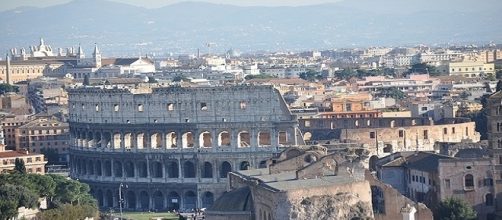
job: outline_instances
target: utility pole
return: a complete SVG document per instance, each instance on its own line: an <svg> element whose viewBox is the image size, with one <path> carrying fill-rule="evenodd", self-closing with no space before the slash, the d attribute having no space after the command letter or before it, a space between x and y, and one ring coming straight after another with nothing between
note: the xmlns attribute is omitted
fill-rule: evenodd
<svg viewBox="0 0 502 220"><path fill-rule="evenodd" d="M120 216L120 220L122 220L123 213L122 208L123 199L122 198L122 189L123 187L127 188L127 185L125 185L122 183L120 183L119 188L119 204Z"/></svg>

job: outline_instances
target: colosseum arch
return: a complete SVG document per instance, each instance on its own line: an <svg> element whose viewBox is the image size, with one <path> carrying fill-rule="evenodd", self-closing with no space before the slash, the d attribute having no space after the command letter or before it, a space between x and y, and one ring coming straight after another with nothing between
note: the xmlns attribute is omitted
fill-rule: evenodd
<svg viewBox="0 0 502 220"><path fill-rule="evenodd" d="M136 209L136 196L134 192L132 191L128 191L126 194L126 199L125 199L127 203L127 208L130 209Z"/></svg>
<svg viewBox="0 0 502 220"><path fill-rule="evenodd" d="M119 133L114 133L113 136L113 147L114 149L118 149L121 148L121 134Z"/></svg>
<svg viewBox="0 0 502 220"><path fill-rule="evenodd" d="M271 146L271 137L270 132L264 131L260 131L258 134L258 142L259 146Z"/></svg>
<svg viewBox="0 0 502 220"><path fill-rule="evenodd" d="M123 173L122 164L120 161L114 161L113 167L114 169L114 176L117 177L123 177Z"/></svg>
<svg viewBox="0 0 502 220"><path fill-rule="evenodd" d="M87 165L87 174L90 175L94 175L94 160L93 162L92 160L88 162Z"/></svg>
<svg viewBox="0 0 502 220"><path fill-rule="evenodd" d="M95 146L95 142L93 133L91 131L87 133L87 141L88 147L93 147Z"/></svg>
<svg viewBox="0 0 502 220"><path fill-rule="evenodd" d="M202 203L202 208L208 208L212 206L214 201L214 194L211 192L206 192L203 194Z"/></svg>
<svg viewBox="0 0 502 220"><path fill-rule="evenodd" d="M130 161L128 161L124 163L124 169L126 178L127 177L135 177L135 174L134 163Z"/></svg>
<svg viewBox="0 0 502 220"><path fill-rule="evenodd" d="M238 133L238 146L239 148L250 147L251 144L250 139L250 133L247 131L242 131Z"/></svg>
<svg viewBox="0 0 502 220"><path fill-rule="evenodd" d="M174 161L173 161L169 163L168 164L168 170L167 168L168 173L167 174L168 178L179 178L179 170L178 163Z"/></svg>
<svg viewBox="0 0 502 220"><path fill-rule="evenodd" d="M111 141L112 136L110 132L106 132L103 134L102 141L102 146L106 148L110 148L112 147L110 143Z"/></svg>
<svg viewBox="0 0 502 220"><path fill-rule="evenodd" d="M101 189L97 190L96 196L98 201L98 205L99 207L103 207L104 205L104 195Z"/></svg>
<svg viewBox="0 0 502 220"><path fill-rule="evenodd" d="M105 198L106 202L105 206L106 204L106 207L110 207L110 208L114 206L113 203L113 194L111 190L107 190L106 193Z"/></svg>
<svg viewBox="0 0 502 220"><path fill-rule="evenodd" d="M242 161L240 164L240 170L248 170L250 167L251 166L249 162L247 161Z"/></svg>
<svg viewBox="0 0 502 220"><path fill-rule="evenodd" d="M180 208L181 198L177 192L172 191L172 192L169 193L167 199L167 209L170 211L175 210L179 210Z"/></svg>
<svg viewBox="0 0 502 220"><path fill-rule="evenodd" d="M229 132L227 131L223 131L218 134L218 146L223 146L227 147L231 145L231 137Z"/></svg>
<svg viewBox="0 0 502 220"><path fill-rule="evenodd" d="M137 168L138 174L138 176L141 178L146 178L148 175L147 169L147 165L145 161L141 161L137 163L138 169Z"/></svg>
<svg viewBox="0 0 502 220"><path fill-rule="evenodd" d="M154 178L163 178L163 167L162 163L158 161L155 161L151 163L151 176Z"/></svg>
<svg viewBox="0 0 502 220"><path fill-rule="evenodd" d="M199 139L199 146L201 147L208 148L212 147L212 140L211 133L209 131L205 131L201 133L200 132Z"/></svg>
<svg viewBox="0 0 502 220"><path fill-rule="evenodd" d="M139 133L137 134L136 135L136 148L139 149L144 149L146 144L144 143L146 142L144 133Z"/></svg>
<svg viewBox="0 0 502 220"><path fill-rule="evenodd" d="M127 133L125 134L124 135L124 148L127 149L131 149L133 146L132 133Z"/></svg>
<svg viewBox="0 0 502 220"><path fill-rule="evenodd" d="M204 164L202 170L202 178L212 178L213 176L213 165L209 162L204 162Z"/></svg>
<svg viewBox="0 0 502 220"><path fill-rule="evenodd" d="M150 205L150 199L149 194L145 191L141 191L140 194L139 198L140 204L140 208L144 210L148 210Z"/></svg>
<svg viewBox="0 0 502 220"><path fill-rule="evenodd" d="M100 147L101 147L102 142L101 144L102 134L99 132L95 132L94 134L94 138L92 139L96 140L93 142L95 142L95 146L99 148Z"/></svg>
<svg viewBox="0 0 502 220"><path fill-rule="evenodd" d="M153 197L153 206L155 210L163 210L165 206L164 203L164 197L162 192L160 191L155 191L152 197Z"/></svg>
<svg viewBox="0 0 502 220"><path fill-rule="evenodd" d="M196 194L192 191L186 191L184 195L184 208L187 209L193 209L197 208L196 206L197 198Z"/></svg>
<svg viewBox="0 0 502 220"><path fill-rule="evenodd" d="M104 166L105 176L110 177L112 176L111 163L111 161L110 160L106 160L104 163Z"/></svg>
<svg viewBox="0 0 502 220"><path fill-rule="evenodd" d="M288 135L286 131L279 131L278 136L279 144L283 145L287 144L288 140L287 135Z"/></svg>
<svg viewBox="0 0 502 220"><path fill-rule="evenodd" d="M177 146L177 134L174 132L170 132L166 134L166 142L167 146L165 147L170 148L176 148Z"/></svg>
<svg viewBox="0 0 502 220"><path fill-rule="evenodd" d="M185 163L184 161L183 167L184 173L183 173L185 178L195 178L195 168L194 163L190 161L186 161Z"/></svg>
<svg viewBox="0 0 502 220"><path fill-rule="evenodd" d="M100 160L97 160L96 163L96 175L98 176L102 176L102 164Z"/></svg>
<svg viewBox="0 0 502 220"><path fill-rule="evenodd" d="M182 135L182 147L185 148L193 148L194 146L193 134L191 132L187 132Z"/></svg>
<svg viewBox="0 0 502 220"><path fill-rule="evenodd" d="M220 169L220 177L223 178L227 178L227 175L230 171L231 173L232 168L230 163L226 161L222 162Z"/></svg>
<svg viewBox="0 0 502 220"><path fill-rule="evenodd" d="M162 138L160 133L153 133L150 137L150 147L153 149L158 149L162 148Z"/></svg>
<svg viewBox="0 0 502 220"><path fill-rule="evenodd" d="M265 160L261 161L260 160L259 166L260 170L262 168L267 168L267 161Z"/></svg>

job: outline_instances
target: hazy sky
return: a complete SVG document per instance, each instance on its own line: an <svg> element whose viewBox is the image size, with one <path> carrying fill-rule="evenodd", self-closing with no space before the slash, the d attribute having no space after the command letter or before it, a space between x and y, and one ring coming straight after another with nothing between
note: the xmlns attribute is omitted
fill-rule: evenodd
<svg viewBox="0 0 502 220"><path fill-rule="evenodd" d="M278 6L282 5L293 6L336 2L342 0L111 0L113 1L136 5L148 8L154 8L163 6L174 3L188 1L203 1L207 2L227 4L248 6L250 5L273 6ZM47 6L65 3L72 0L0 0L0 11L8 10L22 6L26 6L45 7Z"/></svg>

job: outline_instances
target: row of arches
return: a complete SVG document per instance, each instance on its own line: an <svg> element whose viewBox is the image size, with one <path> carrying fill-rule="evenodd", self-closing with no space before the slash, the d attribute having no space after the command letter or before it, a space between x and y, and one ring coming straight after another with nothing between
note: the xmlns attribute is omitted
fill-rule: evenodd
<svg viewBox="0 0 502 220"><path fill-rule="evenodd" d="M168 193L157 190L153 192L149 192L145 190L138 191L130 190L123 191L121 196L123 209L148 211L149 210L161 211L170 210L168 211L177 210L187 210L199 208L209 208L213 203L215 198L214 193L208 191L204 192L200 195L201 199L200 204L198 201L198 197L195 191L189 190L182 193L175 191L168 192ZM94 194L94 195L98 202L99 207L103 209L110 208L118 208L120 200L118 190L104 190L98 189Z"/></svg>
<svg viewBox="0 0 502 220"><path fill-rule="evenodd" d="M190 160L178 162L180 161L140 161L96 160L81 158L77 158L73 160L72 167L72 172L80 176L85 175L124 178L198 178L213 178L217 177L222 178L226 178L228 173L235 169L229 161L223 161L215 164L212 162L206 161L197 166L195 162ZM251 163L248 161L242 161L236 164L238 170L247 170L251 168ZM262 168L266 167L266 161L261 161L258 167ZM199 167L200 172L197 172L197 167Z"/></svg>
<svg viewBox="0 0 502 220"><path fill-rule="evenodd" d="M239 148L244 148L254 146L263 147L292 144L288 142L293 138L288 138L288 132L284 131L279 131L274 135L269 131L264 130L256 132L251 132L246 130L236 131L222 131L215 133L205 130L196 135L192 132L167 132L169 133L155 132L149 134L141 132L136 133L132 132L104 132L82 131L71 131L73 145L77 147L88 148L134 149L166 149L189 148L199 147L202 148L225 147L235 146Z"/></svg>

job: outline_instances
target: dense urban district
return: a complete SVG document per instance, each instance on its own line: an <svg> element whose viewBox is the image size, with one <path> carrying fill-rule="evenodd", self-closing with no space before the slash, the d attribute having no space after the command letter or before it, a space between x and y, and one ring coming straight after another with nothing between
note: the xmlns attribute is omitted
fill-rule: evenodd
<svg viewBox="0 0 502 220"><path fill-rule="evenodd" d="M356 48L319 51L262 53L247 54L231 49L225 54L199 53L162 57L107 57L97 43L92 51L75 48L53 48L41 38L38 45L14 48L0 61L0 219L139 219L143 216L153 216L144 219L272 220L293 219L389 220L472 219L489 220L502 219L502 66L502 45L495 44L436 47L429 46Z"/></svg>

